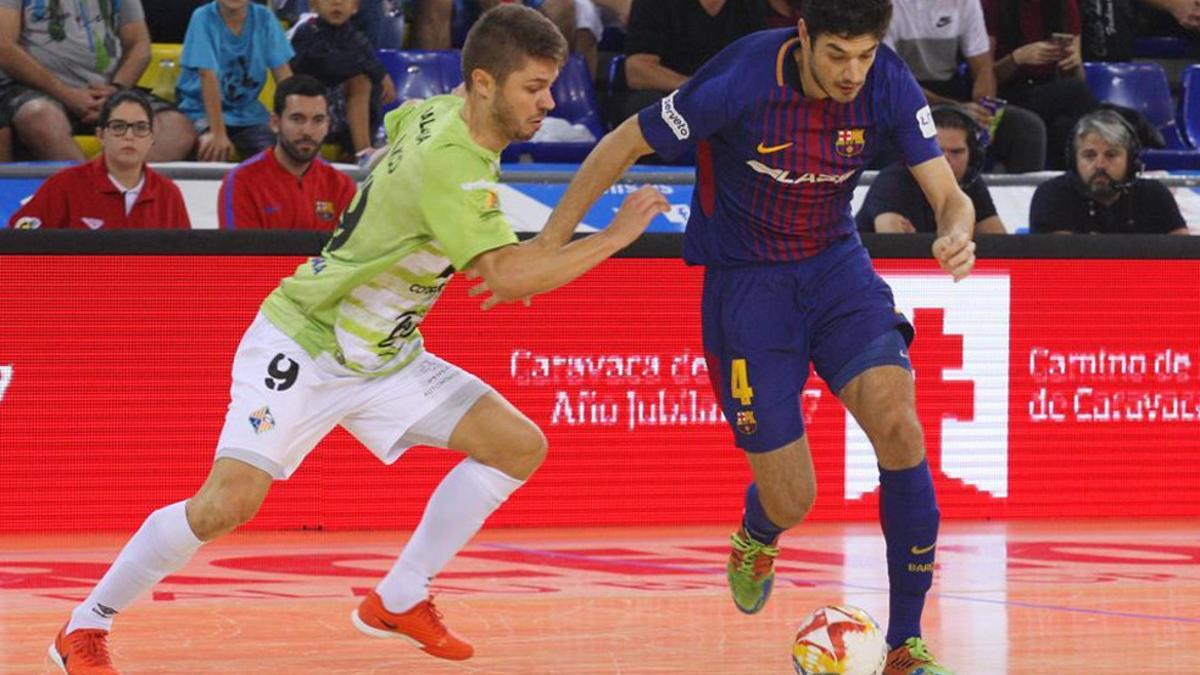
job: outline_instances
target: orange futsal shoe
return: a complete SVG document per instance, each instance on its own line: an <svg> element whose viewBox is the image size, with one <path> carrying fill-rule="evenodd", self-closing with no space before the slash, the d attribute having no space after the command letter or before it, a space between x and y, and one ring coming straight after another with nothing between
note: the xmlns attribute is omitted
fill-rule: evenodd
<svg viewBox="0 0 1200 675"><path fill-rule="evenodd" d="M435 657L452 660L466 660L475 653L472 646L454 634L443 624L441 612L434 607L432 597L420 602L411 609L403 613L392 613L385 608L378 593L372 590L351 615L352 622L358 630L369 636L383 638L403 638Z"/></svg>
<svg viewBox="0 0 1200 675"><path fill-rule="evenodd" d="M114 666L108 653L107 640L108 632L100 629L77 629L69 634L65 633L67 627L65 624L48 649L50 658L63 672L69 675L120 675Z"/></svg>

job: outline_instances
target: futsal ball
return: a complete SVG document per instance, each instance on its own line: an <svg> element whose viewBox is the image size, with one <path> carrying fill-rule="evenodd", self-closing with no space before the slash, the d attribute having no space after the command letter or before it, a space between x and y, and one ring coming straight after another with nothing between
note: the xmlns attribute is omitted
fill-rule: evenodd
<svg viewBox="0 0 1200 675"><path fill-rule="evenodd" d="M884 669L887 653L885 637L878 624L866 611L856 607L844 605L829 605L816 610L805 619L795 638L793 649L793 666L798 675L878 675Z"/></svg>

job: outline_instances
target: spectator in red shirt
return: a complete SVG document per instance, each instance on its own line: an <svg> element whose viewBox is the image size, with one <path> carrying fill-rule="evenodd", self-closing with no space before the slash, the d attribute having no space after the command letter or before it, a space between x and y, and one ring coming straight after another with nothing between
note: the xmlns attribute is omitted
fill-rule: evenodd
<svg viewBox="0 0 1200 675"><path fill-rule="evenodd" d="M146 166L146 158L154 142L154 117L150 99L138 89L125 89L109 96L100 112L95 132L102 145L102 153L90 162L64 169L50 177L10 219L9 226L16 229L59 228L160 228L189 229L191 225L180 189L171 181Z"/></svg>
<svg viewBox="0 0 1200 675"><path fill-rule="evenodd" d="M218 198L218 215L221 229L300 229L332 231L357 190L354 181L317 156L322 141L328 133L329 121L324 84L309 76L297 75L282 82L276 90L270 124L277 137L275 145L240 164L228 173L222 182Z"/></svg>
<svg viewBox="0 0 1200 675"><path fill-rule="evenodd" d="M1081 46L1081 16L1077 0L1055 0L1051 2L1036 0L982 0L987 29L995 47L994 69L1000 97L1010 103L1034 112L1042 119L1047 131L1046 169L1063 169L1070 131L1082 116L1097 109L1099 104L1084 80Z"/></svg>

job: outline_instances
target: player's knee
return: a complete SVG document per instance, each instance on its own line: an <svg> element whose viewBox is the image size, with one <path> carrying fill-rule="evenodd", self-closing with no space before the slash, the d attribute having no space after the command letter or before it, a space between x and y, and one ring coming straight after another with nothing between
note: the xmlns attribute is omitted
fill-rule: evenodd
<svg viewBox="0 0 1200 675"><path fill-rule="evenodd" d="M918 464L924 456L923 433L914 411L899 409L886 413L878 426L876 448L880 464L891 470L907 468Z"/></svg>
<svg viewBox="0 0 1200 675"><path fill-rule="evenodd" d="M548 443L543 433L533 423L523 425L511 433L501 447L497 447L493 451L481 454L478 459L519 480L524 480L530 477L544 461L547 453Z"/></svg>
<svg viewBox="0 0 1200 675"><path fill-rule="evenodd" d="M520 457L523 465L530 467L530 473L542 464L548 454L548 441L543 432L536 426L531 424L521 432L517 453Z"/></svg>
<svg viewBox="0 0 1200 675"><path fill-rule="evenodd" d="M786 490L777 495L765 496L760 486L759 496L770 520L779 527L789 528L801 523L812 509L816 500L817 488L814 480L790 486Z"/></svg>
<svg viewBox="0 0 1200 675"><path fill-rule="evenodd" d="M156 142L158 142L157 135L161 134L167 136L176 143L192 145L197 137L195 127L187 117L178 111L166 110L155 114L154 121L156 136Z"/></svg>
<svg viewBox="0 0 1200 675"><path fill-rule="evenodd" d="M238 495L231 495L223 498L195 498L188 503L187 515L189 524L197 538L207 541L228 533L252 519L258 511L261 501L248 496Z"/></svg>
<svg viewBox="0 0 1200 675"><path fill-rule="evenodd" d="M33 145L50 142L60 137L70 135L70 123L62 109L56 104L46 98L36 98L23 104L13 118L13 125L18 129L18 133L27 144Z"/></svg>

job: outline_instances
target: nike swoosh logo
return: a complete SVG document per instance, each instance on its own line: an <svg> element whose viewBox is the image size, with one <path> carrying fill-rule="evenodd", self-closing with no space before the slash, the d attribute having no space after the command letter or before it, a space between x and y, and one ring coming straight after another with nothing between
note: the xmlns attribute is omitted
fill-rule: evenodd
<svg viewBox="0 0 1200 675"><path fill-rule="evenodd" d="M925 547L912 546L910 550L913 555L923 555L931 551L936 547L936 543Z"/></svg>
<svg viewBox="0 0 1200 675"><path fill-rule="evenodd" d="M377 618L377 620L385 627L390 630L395 630L397 626L396 625L382 618Z"/></svg>
<svg viewBox="0 0 1200 675"><path fill-rule="evenodd" d="M771 154L785 149L795 144L791 142L779 145L771 146L767 146L760 142L757 147L757 152L761 154Z"/></svg>

